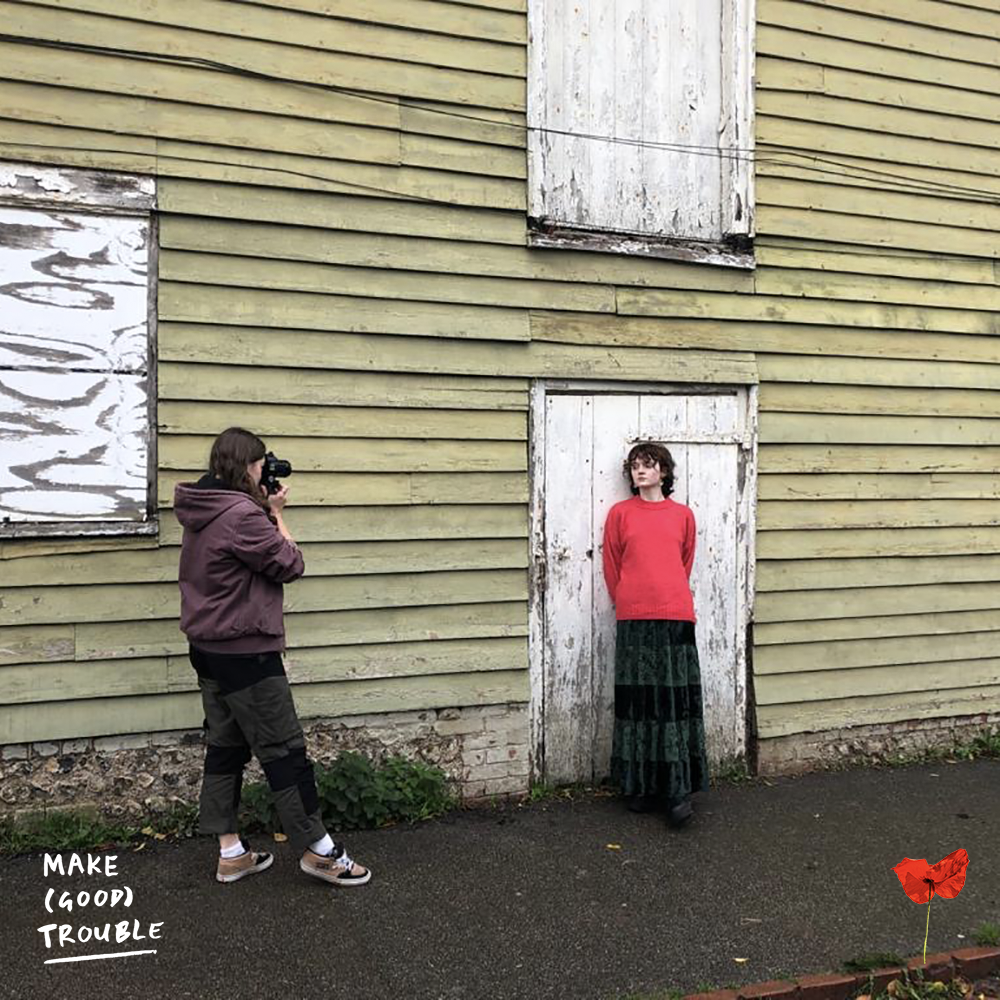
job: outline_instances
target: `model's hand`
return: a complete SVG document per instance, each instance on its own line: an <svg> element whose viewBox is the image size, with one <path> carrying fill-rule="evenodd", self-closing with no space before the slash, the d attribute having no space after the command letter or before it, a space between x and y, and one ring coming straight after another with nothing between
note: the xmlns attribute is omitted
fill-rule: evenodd
<svg viewBox="0 0 1000 1000"><path fill-rule="evenodd" d="M283 510L287 501L288 490L287 486L282 485L278 492L268 497L268 503L271 511L277 514Z"/></svg>

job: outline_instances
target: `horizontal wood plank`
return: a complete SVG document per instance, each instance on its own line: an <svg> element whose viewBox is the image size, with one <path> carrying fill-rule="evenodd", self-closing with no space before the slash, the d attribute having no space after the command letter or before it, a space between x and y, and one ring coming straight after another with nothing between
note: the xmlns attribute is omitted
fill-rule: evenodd
<svg viewBox="0 0 1000 1000"><path fill-rule="evenodd" d="M778 675L826 673L833 683L839 682L842 692L873 693L856 680L857 674L844 675L839 672L859 668L888 666L907 667L896 672L902 675L912 674L919 678L922 665L958 661L970 667L975 660L988 660L992 671L1000 661L1000 635L993 631L946 635L925 635L910 637L872 638L842 641L805 643L763 647L759 650L754 662L756 678ZM962 685L918 682L911 690L919 690ZM786 696L783 701L798 701L815 699ZM773 687L776 699L782 686L776 683ZM817 691L816 698L829 697Z"/></svg>
<svg viewBox="0 0 1000 1000"><path fill-rule="evenodd" d="M511 504L527 503L528 491L527 476L521 472L467 472L459 477L454 470L443 472L411 472L395 473L388 468L384 473L296 473L294 479L289 481L289 499L295 502L314 507L354 506L365 509L379 504L385 508L430 505L491 504L501 498ZM188 470L163 473L158 477L158 501L162 508L172 504L176 483L192 481L200 475L207 461L207 448L202 462L193 461Z"/></svg>
<svg viewBox="0 0 1000 1000"><path fill-rule="evenodd" d="M301 543L301 548L308 575L322 577L352 575L406 573L452 570L524 568L527 564L527 546L523 539L441 539L422 541ZM19 559L5 574L5 587L44 587L56 580L73 581L75 585L123 583L173 583L177 580L179 549L173 544L152 552L109 552L40 556Z"/></svg>
<svg viewBox="0 0 1000 1000"><path fill-rule="evenodd" d="M763 295L728 297L712 293L691 293L648 289L618 288L617 293L617 310L623 315L727 319L746 322L789 323L887 329L943 331L959 333L1000 333L1000 320L991 313L875 303L835 302L797 298L793 296Z"/></svg>
<svg viewBox="0 0 1000 1000"><path fill-rule="evenodd" d="M393 300L466 304L476 307L487 306L570 309L594 313L615 312L615 294L612 288L600 284L567 283L391 270L385 267L372 268L350 267L252 257L165 250L160 257L161 280L211 288L224 285L245 289L272 289L284 292L305 292Z"/></svg>
<svg viewBox="0 0 1000 1000"><path fill-rule="evenodd" d="M847 385L776 383L768 383L760 386L759 405L762 412L892 415L1000 418L1000 395L990 391L887 387L871 388Z"/></svg>
<svg viewBox="0 0 1000 1000"><path fill-rule="evenodd" d="M232 3L225 0L171 0L170 4L148 4L139 9L124 10L112 0L34 0L36 4L119 18L133 25L168 27L183 34L192 31L218 36L223 51L236 39L263 41L300 50L302 59L311 59L311 51L332 52L353 56L358 53L418 65L444 67L523 78L525 71L524 44L467 37L462 38L425 30L418 24L403 28L377 23L377 19L339 18L328 8L324 17L317 17L292 5L277 9L263 3L243 3L234 17Z"/></svg>
<svg viewBox="0 0 1000 1000"><path fill-rule="evenodd" d="M791 501L844 499L853 500L939 500L944 498L967 499L1000 498L1000 478L990 474L945 474L928 473L908 475L876 474L761 475L759 479L758 498L763 501Z"/></svg>
<svg viewBox="0 0 1000 1000"><path fill-rule="evenodd" d="M252 185L220 184L196 179L166 178L159 183L158 198L163 213L197 217L242 220L254 223L273 223L325 229L354 231L519 246L524 244L524 219L513 213L451 205L401 201L373 196L377 192L367 191L369 197L302 190L290 191ZM169 218L165 220L165 233L170 234L173 223ZM200 229L208 226L198 221L190 223ZM260 233L251 228L251 237L259 237Z"/></svg>
<svg viewBox="0 0 1000 1000"><path fill-rule="evenodd" d="M472 503L466 497L464 503L402 506L377 503L363 506L303 507L292 501L285 509L285 519L298 542L366 542L437 539L483 539L522 538L527 536L527 511L506 497L495 497L492 502ZM171 509L163 509L161 513L160 541L165 545L178 545L181 539L181 529Z"/></svg>
<svg viewBox="0 0 1000 1000"><path fill-rule="evenodd" d="M212 61L222 61L231 66L288 80L362 91L381 92L391 80L391 94L462 104L518 110L524 106L524 82L520 77L477 72L410 62L359 52L326 51L279 43L267 39L241 38L204 30L185 30L180 34L173 25L159 25L53 7L16 3L5 0L0 5L6 34L27 38L43 38L70 44L93 45L95 39L114 38L115 47L153 56L181 56ZM521 46L510 46L514 59L525 58ZM456 41L449 46L456 52L464 44ZM442 39L441 44L447 47L450 40Z"/></svg>
<svg viewBox="0 0 1000 1000"><path fill-rule="evenodd" d="M852 529L831 529L761 532L756 545L758 559L816 559L831 558L957 555L980 553L1000 553L1000 530L988 527L964 527L958 528Z"/></svg>
<svg viewBox="0 0 1000 1000"><path fill-rule="evenodd" d="M757 355L762 381L813 384L841 383L845 385L866 385L903 388L920 386L922 391L938 388L954 388L974 390L991 390L1000 388L1000 365L993 363L966 363L943 360L939 354L933 354L924 361L910 360L804 356L761 353Z"/></svg>
<svg viewBox="0 0 1000 1000"><path fill-rule="evenodd" d="M815 500L811 501L770 501L761 505L758 515L758 527L760 531L841 528L891 528L973 526L1000 526L1000 505L994 500L922 500L858 501Z"/></svg>
<svg viewBox="0 0 1000 1000"><path fill-rule="evenodd" d="M803 444L766 444L761 446L761 468L776 473L927 473L947 474L960 473L989 473L996 469L1000 460L1000 448L983 446L929 445L924 447L916 441L909 445L888 443L847 445Z"/></svg>
<svg viewBox="0 0 1000 1000"><path fill-rule="evenodd" d="M524 0L507 0L503 2L481 2L466 0L461 4L431 0L381 0L376 7L366 0L239 0L284 9L290 8L312 14L435 32L467 38L482 38L522 45L526 42L525 18L520 16L524 9Z"/></svg>
<svg viewBox="0 0 1000 1000"><path fill-rule="evenodd" d="M866 588L848 591L834 590L799 592L775 592L758 595L755 619L761 622L796 621L815 619L863 617L903 614L938 613L947 611L992 610L1000 608L1000 594L994 583L961 583L961 584Z"/></svg>
<svg viewBox="0 0 1000 1000"><path fill-rule="evenodd" d="M297 701L305 684L365 679L467 673L471 662L482 672L525 668L527 661L526 639L519 637L490 639L403 643L296 649L285 656L286 671L295 688ZM35 664L7 667L0 671L0 705L33 704L72 700L198 691L197 676L186 656L164 656L155 658Z"/></svg>
<svg viewBox="0 0 1000 1000"><path fill-rule="evenodd" d="M760 317L752 322L737 320L732 314L740 307L730 305L728 320L713 316L706 297L691 296L705 300L705 316L688 318L664 314L603 316L574 313L532 311L530 317L532 340L564 344L698 349L723 351L746 350L776 356L783 352L797 355L796 363L787 367L795 370L800 358L813 365L804 369L826 375L817 381L836 381L841 367L848 367L852 356L879 359L923 359L922 370L935 368L927 361L997 363L996 343L989 337L912 329L880 329L850 326L850 315L843 324L836 324L842 304L832 301L824 303L813 319L818 319L824 310L830 325L800 321L779 322L777 316L764 319L762 301L748 311ZM674 293L664 292L664 312L684 311L685 306L674 303ZM978 373L968 363L962 372L986 380L1000 371ZM985 326L995 321L984 313L969 313ZM917 310L922 326L929 322L925 310ZM893 311L893 306L866 307ZM808 355L821 355L823 361L817 362ZM874 315L868 314L867 321L878 323ZM652 303L642 308L660 309ZM861 313L852 318L861 324ZM627 291L619 289L619 298Z"/></svg>
<svg viewBox="0 0 1000 1000"><path fill-rule="evenodd" d="M286 589L284 606L288 612L303 612L455 604L489 603L524 600L526 596L526 574L520 569L503 570L384 574L343 577L306 577ZM0 610L0 626L136 621L177 617L179 610L179 593L176 584L151 583L138 586L113 584L29 587L13 589Z"/></svg>
<svg viewBox="0 0 1000 1000"><path fill-rule="evenodd" d="M291 656L300 648L354 647L360 644L521 636L527 635L527 609L523 602L369 609L325 612L302 612L286 615L286 639ZM176 620L165 619L158 621L82 623L75 626L75 660L82 661L143 657L184 656L188 649L188 641L179 631Z"/></svg>
<svg viewBox="0 0 1000 1000"><path fill-rule="evenodd" d="M399 374L376 372L345 372L311 369L272 369L256 366L175 363L161 361L158 367L159 416L180 401L213 401L227 397L238 384L241 398L247 403L292 406L319 406L358 407L362 413L369 407L421 409L460 410L472 417L471 411L523 412L527 410L528 383L526 379L486 378Z"/></svg>
<svg viewBox="0 0 1000 1000"><path fill-rule="evenodd" d="M272 290L162 281L160 285L160 316L165 321L253 326L290 326L305 330L381 333L394 333L417 337L447 337L469 339L528 341L529 335L527 314L524 310L483 307L464 304L459 308L444 304Z"/></svg>
<svg viewBox="0 0 1000 1000"><path fill-rule="evenodd" d="M247 256L344 264L360 268L380 268L529 279L533 281L561 281L575 284L621 284L751 293L754 287L754 274L730 269L705 270L703 266L646 258L624 258L618 255L559 252L496 243L478 243L472 251L468 241L478 237L476 217L468 217L468 230L447 240L433 232L435 239L385 233L377 207L366 219L336 218L341 228L322 228L323 218L291 226L188 215L167 215L161 220L160 237L162 246L187 250L242 254Z"/></svg>
<svg viewBox="0 0 1000 1000"><path fill-rule="evenodd" d="M967 632L1000 631L1000 610L988 611L954 612L827 620L811 622L806 621L769 623L756 625L754 632L755 647L778 646L789 643L825 642L843 640L886 638L894 636L955 635Z"/></svg>
<svg viewBox="0 0 1000 1000"><path fill-rule="evenodd" d="M481 442L483 453L494 449L492 442L524 441L527 436L526 416L519 412L494 412L475 410L387 407L346 407L333 405L259 404L254 407L254 428L259 435L301 439L297 447L303 448L303 438L344 439L421 439ZM239 425L241 415L245 415L246 396L240 383L240 401L236 403L181 402L162 401L157 409L160 434L179 435L203 435L209 428Z"/></svg>
<svg viewBox="0 0 1000 1000"><path fill-rule="evenodd" d="M893 666L859 667L842 674L831 672L806 672L793 675L783 674L760 677L754 685L760 707L775 707L792 703L801 706L842 697L846 682L852 691L869 697L963 689L970 690L1000 684L1000 659L978 659L908 664L905 669Z"/></svg>
<svg viewBox="0 0 1000 1000"><path fill-rule="evenodd" d="M527 672L521 670L395 678L308 685L295 692L299 718L338 718L361 714L524 702L529 698ZM203 714L200 697L193 692L158 695L76 700L14 706L0 715L0 743L154 732L198 728Z"/></svg>
<svg viewBox="0 0 1000 1000"><path fill-rule="evenodd" d="M911 719L956 718L1000 711L1000 686L986 686L977 688L962 687L924 692L909 692L902 694L879 695L776 706L761 706L757 712L759 736L763 739L784 736L802 732L815 732L851 726L879 725Z"/></svg>
<svg viewBox="0 0 1000 1000"><path fill-rule="evenodd" d="M979 554L971 556L929 557L882 557L835 559L762 560L757 563L756 578L758 593L779 590L801 590L938 583L978 581L1000 581L1000 555Z"/></svg>
<svg viewBox="0 0 1000 1000"><path fill-rule="evenodd" d="M506 344L496 341L454 340L445 352L433 338L415 336L401 337L348 334L260 327L220 326L182 322L163 322L160 326L159 350L161 360L246 364L259 364L270 367L425 372L431 374L549 378L603 378L648 382L651 370L656 372L659 381L722 384L754 384L757 380L755 360L749 353L619 347L581 346L554 343ZM464 317L473 322L466 309L455 310L456 322ZM288 343L294 343L294 357L289 354Z"/></svg>
<svg viewBox="0 0 1000 1000"><path fill-rule="evenodd" d="M996 36L960 33L949 29L957 22L961 26L961 18L952 18L952 25L927 25L912 17L901 23L884 17L885 11L868 5L861 11L844 10L830 3L804 3L793 0L764 0L758 12L759 20L765 24L777 25L817 34L823 37L858 41L884 49L894 49L989 67L996 66L997 48ZM973 23L982 24L986 18L973 14Z"/></svg>

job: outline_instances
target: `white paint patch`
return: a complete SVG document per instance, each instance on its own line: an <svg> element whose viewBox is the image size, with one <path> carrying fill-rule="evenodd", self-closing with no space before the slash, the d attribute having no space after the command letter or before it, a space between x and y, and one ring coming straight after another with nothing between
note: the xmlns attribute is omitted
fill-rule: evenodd
<svg viewBox="0 0 1000 1000"><path fill-rule="evenodd" d="M9 523L84 520L143 521L146 517L149 434L148 399L148 266L149 218L65 211L48 208L0 207L0 443L0 516ZM42 171L37 183L51 190L49 173Z"/></svg>
<svg viewBox="0 0 1000 1000"><path fill-rule="evenodd" d="M751 0L531 0L528 85L529 216L552 225L712 242L729 235L752 233L752 170L730 147L752 145L753 22L747 15Z"/></svg>

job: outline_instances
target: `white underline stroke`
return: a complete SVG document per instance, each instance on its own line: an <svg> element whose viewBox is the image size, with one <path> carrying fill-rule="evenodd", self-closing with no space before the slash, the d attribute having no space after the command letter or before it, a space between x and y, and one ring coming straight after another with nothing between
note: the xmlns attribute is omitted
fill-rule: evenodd
<svg viewBox="0 0 1000 1000"><path fill-rule="evenodd" d="M149 954L156 954L157 950L143 950L127 952L92 955L75 957L66 957L46 960L44 964L49 964L73 962L110 959L124 957Z"/></svg>

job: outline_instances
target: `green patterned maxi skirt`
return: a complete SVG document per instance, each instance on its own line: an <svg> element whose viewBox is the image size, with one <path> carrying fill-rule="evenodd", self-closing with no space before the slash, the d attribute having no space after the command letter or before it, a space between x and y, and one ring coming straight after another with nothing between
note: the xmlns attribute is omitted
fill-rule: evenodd
<svg viewBox="0 0 1000 1000"><path fill-rule="evenodd" d="M615 657L615 720L611 765L612 777L625 796L658 796L672 805L708 787L708 769L705 746L701 681L694 622L669 620L621 620L617 622L617 641Z"/></svg>

